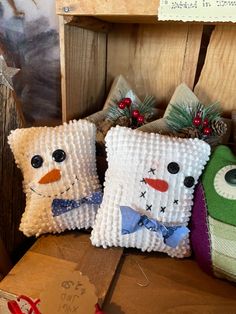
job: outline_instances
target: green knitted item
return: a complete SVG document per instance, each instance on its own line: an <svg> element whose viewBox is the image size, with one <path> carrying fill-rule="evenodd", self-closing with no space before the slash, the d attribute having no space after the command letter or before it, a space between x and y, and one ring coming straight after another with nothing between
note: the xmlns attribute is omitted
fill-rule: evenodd
<svg viewBox="0 0 236 314"><path fill-rule="evenodd" d="M202 177L202 183L204 188L207 204L208 214L213 218L220 221L231 225L236 226L236 212L235 208L236 200L236 185L232 185L227 183L225 179L226 173L232 169L236 169L236 158L231 151L227 146L219 145L212 155L211 159L206 168Z"/></svg>

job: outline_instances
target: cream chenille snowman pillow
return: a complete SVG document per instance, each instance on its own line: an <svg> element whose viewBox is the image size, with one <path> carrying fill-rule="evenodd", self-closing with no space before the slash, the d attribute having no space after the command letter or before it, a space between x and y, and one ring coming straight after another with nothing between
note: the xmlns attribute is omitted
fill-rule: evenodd
<svg viewBox="0 0 236 314"><path fill-rule="evenodd" d="M79 120L55 127L35 127L23 129L19 129L12 131L8 138L10 146L13 152L17 165L21 168L24 179L23 185L26 196L26 208L21 220L20 229L26 236L37 235L50 232L54 233L63 231L66 229L87 228L93 225L97 209L101 202L102 196L99 182L96 170L95 147L95 141L96 129L95 125L85 120Z"/></svg>
<svg viewBox="0 0 236 314"><path fill-rule="evenodd" d="M189 238L189 230L187 226L191 215L194 188L210 155L210 145L198 139L185 139L173 138L117 126L109 131L106 137L106 144L108 164L108 169L106 173L104 194L102 203L98 211L91 239L93 245L106 247L111 246L131 247L138 248L144 251L159 251L164 252L173 257L184 257L190 255Z"/></svg>

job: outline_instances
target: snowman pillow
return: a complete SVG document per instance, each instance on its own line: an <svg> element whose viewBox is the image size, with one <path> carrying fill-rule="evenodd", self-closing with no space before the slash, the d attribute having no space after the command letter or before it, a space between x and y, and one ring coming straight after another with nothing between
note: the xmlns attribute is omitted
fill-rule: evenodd
<svg viewBox="0 0 236 314"><path fill-rule="evenodd" d="M188 223L191 215L194 188L210 155L210 145L198 139L185 139L173 138L152 133L148 133L117 126L109 131L106 137L106 144L108 164L108 169L106 173L104 194L102 203L98 211L91 239L93 245L106 247L111 246L131 247L138 248L144 251L159 251L164 252L173 257L184 257L190 254Z"/></svg>
<svg viewBox="0 0 236 314"><path fill-rule="evenodd" d="M26 208L21 220L20 229L26 236L37 235L50 232L54 233L63 231L66 229L87 228L93 225L97 209L101 200L101 192L96 170L95 151L95 140L96 128L94 124L84 120L79 120L55 127L34 127L26 129L19 129L12 131L8 138L10 146L13 152L17 165L21 168L24 178L23 187L26 194Z"/></svg>

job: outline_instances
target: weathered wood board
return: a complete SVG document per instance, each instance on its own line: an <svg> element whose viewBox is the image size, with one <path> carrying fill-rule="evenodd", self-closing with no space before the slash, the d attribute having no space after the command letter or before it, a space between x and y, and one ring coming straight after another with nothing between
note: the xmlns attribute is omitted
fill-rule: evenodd
<svg viewBox="0 0 236 314"><path fill-rule="evenodd" d="M38 298L40 294L54 278L59 277L61 269L78 270L88 277L92 284L94 284L100 304L102 304L109 288L114 275L124 250L120 248L114 248L106 249L93 247L90 242L89 238L90 234L84 234L79 232L70 232L58 235L52 235L42 236L23 257L4 279L0 283L0 290L13 294L16 296L23 294L33 298Z"/></svg>
<svg viewBox="0 0 236 314"><path fill-rule="evenodd" d="M206 60L199 79L194 91L200 100L206 104L218 101L226 113L230 114L232 110L236 110L235 94L236 96L236 25L218 25L213 32L211 38L207 51Z"/></svg>
<svg viewBox="0 0 236 314"><path fill-rule="evenodd" d="M63 122L80 117L84 117L98 110L99 106L102 107L105 93L105 80L106 58L106 33L96 32L86 29L64 24L64 19L60 16L60 42L62 85L62 116Z"/></svg>
<svg viewBox="0 0 236 314"><path fill-rule="evenodd" d="M7 137L12 129L16 129L18 127L22 127L23 121L19 111L15 96L13 91L3 85L0 85L0 163L0 187L1 185L0 194L1 205L0 218L0 235L7 250L11 255L18 247L18 249L25 239L22 233L18 230L21 217L25 204L25 200L22 188L22 176L20 171L16 166L14 160L13 155L7 142Z"/></svg>
<svg viewBox="0 0 236 314"><path fill-rule="evenodd" d="M116 275L103 307L106 314L155 314L159 313L172 314L211 314L220 314L224 313L231 314L235 314L236 304L236 286L229 282L212 277L206 274L200 269L195 261L190 259L173 259L168 257L163 254L154 253L144 254L133 251L126 255L121 269Z"/></svg>
<svg viewBox="0 0 236 314"><path fill-rule="evenodd" d="M56 13L59 14L82 15L97 15L104 16L108 15L109 16L113 15L118 16L122 15L137 16L146 16L157 17L157 10L159 6L159 0L148 0L150 1L134 0L127 1L125 0L118 1L112 0L108 1L100 0L82 0L78 1L74 0L56 0Z"/></svg>
<svg viewBox="0 0 236 314"><path fill-rule="evenodd" d="M6 250L5 247L5 246L0 236L0 281L2 278L2 276L6 275L12 266L12 264L9 255Z"/></svg>
<svg viewBox="0 0 236 314"><path fill-rule="evenodd" d="M194 25L182 24L177 27L173 24L168 25L166 24L153 25L147 24L115 24L113 30L108 34L107 81L107 87L109 87L116 76L122 74L134 89L138 96L142 99L147 95L152 95L156 97L158 106L162 108L166 107L175 89L180 83L184 82L191 88L193 88L202 34L202 25Z"/></svg>

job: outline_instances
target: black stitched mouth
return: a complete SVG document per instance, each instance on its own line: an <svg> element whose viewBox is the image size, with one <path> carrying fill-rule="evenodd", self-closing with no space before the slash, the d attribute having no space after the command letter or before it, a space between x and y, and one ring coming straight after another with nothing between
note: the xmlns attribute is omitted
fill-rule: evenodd
<svg viewBox="0 0 236 314"><path fill-rule="evenodd" d="M65 190L57 194L53 195L45 195L38 192L31 187L30 186L30 190L37 194L38 195L43 197L47 197L49 198L53 197L57 197L64 194L64 193L69 191L74 185L77 180L78 180L77 176L75 177L76 181L73 182L70 187L69 187Z"/></svg>

